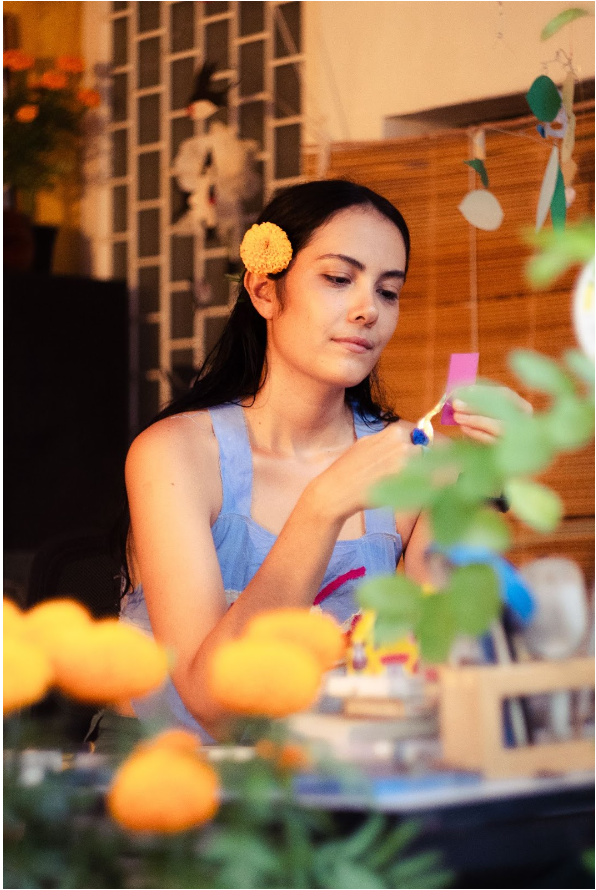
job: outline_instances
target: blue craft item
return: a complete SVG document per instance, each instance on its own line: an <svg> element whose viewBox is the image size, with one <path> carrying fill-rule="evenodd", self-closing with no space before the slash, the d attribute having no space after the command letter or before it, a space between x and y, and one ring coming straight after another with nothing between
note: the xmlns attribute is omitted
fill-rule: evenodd
<svg viewBox="0 0 596 890"><path fill-rule="evenodd" d="M536 128L538 132L541 136L544 139L546 135L545 128L542 124L538 124Z"/></svg>
<svg viewBox="0 0 596 890"><path fill-rule="evenodd" d="M429 443L429 438L425 432L419 427L415 427L411 433L411 440L414 445L418 445L427 446Z"/></svg>

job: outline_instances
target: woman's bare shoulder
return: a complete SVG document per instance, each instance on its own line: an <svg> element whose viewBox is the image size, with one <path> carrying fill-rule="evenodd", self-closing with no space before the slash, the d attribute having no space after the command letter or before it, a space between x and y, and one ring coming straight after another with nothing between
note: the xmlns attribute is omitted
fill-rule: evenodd
<svg viewBox="0 0 596 890"><path fill-rule="evenodd" d="M127 458L127 469L157 461L162 468L174 465L184 465L190 461L195 468L198 463L208 466L218 459L217 441L214 434L208 411L200 410L170 416L156 422L149 426L136 437L130 447Z"/></svg>

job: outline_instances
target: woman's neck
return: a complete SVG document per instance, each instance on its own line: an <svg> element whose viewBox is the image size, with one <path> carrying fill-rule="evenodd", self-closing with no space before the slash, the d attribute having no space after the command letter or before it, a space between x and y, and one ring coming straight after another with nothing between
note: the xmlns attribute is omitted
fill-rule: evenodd
<svg viewBox="0 0 596 890"><path fill-rule="evenodd" d="M316 457L328 452L346 448L352 443L354 435L352 411L345 403L345 390L319 385L311 380L305 385L297 381L282 381L278 375L268 375L254 402L247 405L245 414L254 444L260 449L280 455L301 457L307 459Z"/></svg>

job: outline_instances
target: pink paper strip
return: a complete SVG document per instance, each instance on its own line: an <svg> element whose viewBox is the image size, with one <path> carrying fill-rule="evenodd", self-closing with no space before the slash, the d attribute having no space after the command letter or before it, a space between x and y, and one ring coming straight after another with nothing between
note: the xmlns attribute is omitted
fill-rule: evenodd
<svg viewBox="0 0 596 890"><path fill-rule="evenodd" d="M479 358L479 353L453 353L451 356L447 383L445 392L449 393L458 387L473 384L476 380ZM450 401L447 401L443 408L441 415L441 425L456 425L453 415L453 410Z"/></svg>

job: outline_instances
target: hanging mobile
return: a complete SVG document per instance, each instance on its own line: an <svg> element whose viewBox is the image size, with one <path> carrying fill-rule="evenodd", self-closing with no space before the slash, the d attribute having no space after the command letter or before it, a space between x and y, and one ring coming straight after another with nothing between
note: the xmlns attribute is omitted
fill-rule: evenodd
<svg viewBox="0 0 596 890"><path fill-rule="evenodd" d="M434 435L433 427L431 422L432 418L442 410L447 400L447 394L445 393L437 404L418 421L410 436L411 440L414 445L419 445L426 446L432 443Z"/></svg>

